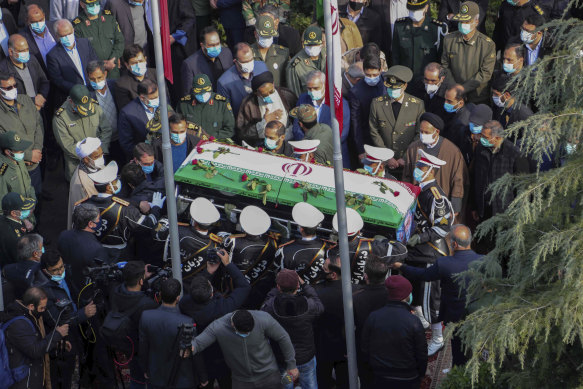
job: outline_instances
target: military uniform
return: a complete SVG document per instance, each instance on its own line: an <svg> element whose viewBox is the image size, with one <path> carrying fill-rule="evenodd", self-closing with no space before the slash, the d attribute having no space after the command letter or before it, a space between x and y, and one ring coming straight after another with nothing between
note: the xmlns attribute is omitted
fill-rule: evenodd
<svg viewBox="0 0 583 389"><path fill-rule="evenodd" d="M280 22L284 23L289 20L290 12L290 0L242 0L242 11L243 17L247 26L254 26L256 23L256 16L258 12L259 8L263 7L264 5L269 4L276 6L278 8L280 15Z"/></svg>
<svg viewBox="0 0 583 389"><path fill-rule="evenodd" d="M23 161L15 161L3 153L0 156L0 199L10 192L15 192L20 194L25 197L36 199L35 192L26 166Z"/></svg>
<svg viewBox="0 0 583 389"><path fill-rule="evenodd" d="M503 1L498 11L498 17L496 21L494 30L492 35L496 45L496 50L504 50L510 39L519 35L521 30L521 26L528 16L537 14L548 18L542 7L537 2L530 0L521 6L511 5L507 1Z"/></svg>
<svg viewBox="0 0 583 389"><path fill-rule="evenodd" d="M349 257L351 265L351 278L353 283L359 284L364 282L364 269L366 260L367 260L372 249L372 245L373 239L365 238L360 236L356 236L349 241Z"/></svg>
<svg viewBox="0 0 583 389"><path fill-rule="evenodd" d="M200 103L191 95L187 95L182 98L178 106L177 111L185 116L186 120L200 126L205 133L218 139L232 138L235 133L235 120L231 106L226 97L212 92L211 98L205 103ZM193 130L198 131L195 127Z"/></svg>
<svg viewBox="0 0 583 389"><path fill-rule="evenodd" d="M306 82L308 74L315 70L326 72L326 51L322 44L322 32L319 26L309 26L303 34L303 41L304 47L320 45L322 49L316 61L312 60L305 50L299 51L290 61L286 70L286 75L287 87L291 90L298 96L307 90Z"/></svg>
<svg viewBox="0 0 583 389"><path fill-rule="evenodd" d="M324 274L323 267L328 249L334 246L334 243L318 238L311 240L292 240L280 246L275 256L275 262L278 267L295 270L304 281L312 285L324 279Z"/></svg>
<svg viewBox="0 0 583 389"><path fill-rule="evenodd" d="M283 46L276 44L270 46L264 59L261 55L258 44L256 42L251 45L255 61L263 61L266 65L268 69L274 76L274 86L280 86L285 85L285 72L289 59L289 49Z"/></svg>
<svg viewBox="0 0 583 389"><path fill-rule="evenodd" d="M27 230L23 223L19 220L14 220L3 215L0 215L0 267L3 269L8 264L17 262L17 242L19 238L27 233Z"/></svg>
<svg viewBox="0 0 583 389"><path fill-rule="evenodd" d="M125 45L123 35L116 19L112 14L110 10L105 10L98 14L96 19L90 20L86 12L81 11L78 17L73 20L73 24L76 37L87 38L90 42L100 60L109 60L113 58L121 59ZM108 78L119 78L119 69L116 65L116 67L108 71Z"/></svg>
<svg viewBox="0 0 583 389"><path fill-rule="evenodd" d="M189 284L191 278L206 268L207 256L208 249L220 249L223 239L213 233L203 234L189 226L180 225L178 229L180 251L180 255L182 266L182 277L185 282ZM166 256L170 258L171 254Z"/></svg>

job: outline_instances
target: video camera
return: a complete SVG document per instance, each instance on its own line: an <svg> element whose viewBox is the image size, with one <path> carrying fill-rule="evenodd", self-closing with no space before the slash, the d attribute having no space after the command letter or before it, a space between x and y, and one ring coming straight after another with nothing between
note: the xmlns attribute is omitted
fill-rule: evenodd
<svg viewBox="0 0 583 389"><path fill-rule="evenodd" d="M179 335L179 347L180 351L184 351L191 350L192 345L192 341L194 337L195 333L195 328L193 324L188 324L184 323L178 326L179 332L178 337Z"/></svg>
<svg viewBox="0 0 583 389"><path fill-rule="evenodd" d="M160 283L164 280L172 277L172 268L163 268L156 266L152 265L148 265L148 271L153 274L151 277L146 280L147 287L146 292L149 296L153 297L159 292L160 288Z"/></svg>
<svg viewBox="0 0 583 389"><path fill-rule="evenodd" d="M89 278L96 283L102 283L106 285L112 282L116 282L120 283L123 282L123 276L122 271L123 267L128 263L126 262L120 262L108 265L103 263L103 261L95 260L100 266L92 267L88 267L83 270L83 275Z"/></svg>

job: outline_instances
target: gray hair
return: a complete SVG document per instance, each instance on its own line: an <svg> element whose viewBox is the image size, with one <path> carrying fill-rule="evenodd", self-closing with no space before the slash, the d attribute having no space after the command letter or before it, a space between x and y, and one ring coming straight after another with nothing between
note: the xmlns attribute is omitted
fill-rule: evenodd
<svg viewBox="0 0 583 389"><path fill-rule="evenodd" d="M98 69L100 69L104 74L106 70L105 65L103 61L97 61L95 60L90 62L86 65L86 71L88 75L92 74L94 72Z"/></svg>
<svg viewBox="0 0 583 389"><path fill-rule="evenodd" d="M71 26L72 29L73 27L70 21L66 19L60 19L54 22L56 23L53 24L53 28L55 32L58 32L59 27L62 25L66 25Z"/></svg>
<svg viewBox="0 0 583 389"><path fill-rule="evenodd" d="M365 75L363 71L363 63L362 61L358 61L351 64L346 71L346 72L350 77L355 78L364 78Z"/></svg>
<svg viewBox="0 0 583 389"><path fill-rule="evenodd" d="M456 243L461 247L467 247L471 245L472 239L472 234L470 229L466 226L462 224L457 224L452 226L450 235L451 237L451 241ZM467 234L467 238L465 239L464 239L460 237L456 233L457 230L461 230Z"/></svg>
<svg viewBox="0 0 583 389"><path fill-rule="evenodd" d="M445 68L440 64L436 62L432 62L428 64L427 64L424 70L427 71L433 72L437 71L438 73L439 78L444 77L446 74Z"/></svg>
<svg viewBox="0 0 583 389"><path fill-rule="evenodd" d="M40 246L43 242L43 238L41 235L34 233L24 235L18 239L17 244L17 261L23 261L28 260L33 257L34 251L40 251Z"/></svg>
<svg viewBox="0 0 583 389"><path fill-rule="evenodd" d="M99 213L99 209L95 206L91 204L84 204L82 203L77 205L74 209L72 218L74 228L78 230L82 230L86 228L89 222L94 220L98 217Z"/></svg>
<svg viewBox="0 0 583 389"><path fill-rule="evenodd" d="M485 129L487 128L491 130L492 134L493 135L491 136L504 138L504 129L500 122L496 120L490 120L483 125L484 130Z"/></svg>
<svg viewBox="0 0 583 389"><path fill-rule="evenodd" d="M314 78L319 77L323 85L325 85L325 75L322 71L318 70L314 70L309 73L308 74L306 78L306 83L311 82Z"/></svg>

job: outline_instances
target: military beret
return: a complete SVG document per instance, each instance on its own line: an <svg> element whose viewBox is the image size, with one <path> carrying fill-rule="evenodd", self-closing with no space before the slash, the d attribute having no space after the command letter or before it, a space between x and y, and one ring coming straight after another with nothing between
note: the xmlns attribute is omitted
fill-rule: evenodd
<svg viewBox="0 0 583 389"><path fill-rule="evenodd" d="M478 4L474 3L476 2L469 1L461 3L459 12L453 16L452 20L462 22L469 22L473 20L480 12Z"/></svg>
<svg viewBox="0 0 583 389"><path fill-rule="evenodd" d="M275 27L275 23L273 17L269 15L265 14L259 16L255 25L256 30L259 36L264 38L275 37L279 36L277 29Z"/></svg>
<svg viewBox="0 0 583 389"><path fill-rule="evenodd" d="M421 115L419 122L424 121L425 121L429 123L438 130L443 131L444 127L444 122L442 118L435 114L430 112L426 112Z"/></svg>
<svg viewBox="0 0 583 389"><path fill-rule="evenodd" d="M412 80L413 74L411 70L405 66L399 65L395 65L388 69L388 71L384 75L384 82L385 86L394 88L398 88Z"/></svg>
<svg viewBox="0 0 583 389"><path fill-rule="evenodd" d="M274 79L273 75L270 71L266 71L253 77L251 84L252 90L255 92L263 85L267 83L273 83Z"/></svg>
<svg viewBox="0 0 583 389"><path fill-rule="evenodd" d="M322 31L320 27L318 26L309 26L305 31L303 35L303 42L304 46L314 45L318 45L322 44L323 40L322 39Z"/></svg>

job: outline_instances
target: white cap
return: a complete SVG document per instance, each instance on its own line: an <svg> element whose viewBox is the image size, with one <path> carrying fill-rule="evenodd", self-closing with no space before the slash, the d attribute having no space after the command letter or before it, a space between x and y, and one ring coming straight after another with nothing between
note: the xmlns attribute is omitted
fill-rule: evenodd
<svg viewBox="0 0 583 389"><path fill-rule="evenodd" d="M262 209L256 206L246 206L242 211L240 215L239 221L242 229L248 234L252 235L257 236L264 234L268 230L271 225L271 220L268 214Z"/></svg>
<svg viewBox="0 0 583 389"><path fill-rule="evenodd" d="M347 226L347 230L348 236L352 236L357 234L364 226L364 222L360 214L356 210L347 207L346 210ZM332 224L335 231L338 232L338 213L336 213L332 220Z"/></svg>
<svg viewBox="0 0 583 389"><path fill-rule="evenodd" d="M364 147L367 159L372 162L383 162L393 158L394 154L393 150L387 148L377 147L365 144Z"/></svg>
<svg viewBox="0 0 583 389"><path fill-rule="evenodd" d="M418 149L418 157L417 163L419 163L435 168L439 168L444 165L446 164L446 162L438 158L431 155L430 155L421 149Z"/></svg>
<svg viewBox="0 0 583 389"><path fill-rule="evenodd" d="M317 139L304 139L299 141L290 141L288 142L292 147L295 154L303 155L311 152L315 152L321 141Z"/></svg>
<svg viewBox="0 0 583 389"><path fill-rule="evenodd" d="M75 151L79 159L82 159L90 155L98 149L101 145L100 139L92 137L88 137L78 142L77 142Z"/></svg>
<svg viewBox="0 0 583 389"><path fill-rule="evenodd" d="M96 172L88 174L88 176L94 183L101 184L107 184L112 182L117 179L118 169L118 164L114 161L112 161L102 169Z"/></svg>
<svg viewBox="0 0 583 389"><path fill-rule="evenodd" d="M295 204L292 210L292 217L295 222L302 227L309 228L315 228L323 221L324 217L323 213L311 204L304 202L300 202Z"/></svg>
<svg viewBox="0 0 583 389"><path fill-rule="evenodd" d="M190 207L190 214L193 220L199 224L205 225L209 225L214 223L218 221L220 217L219 212L213 203L206 198L202 197L197 197L199 198L194 199Z"/></svg>

